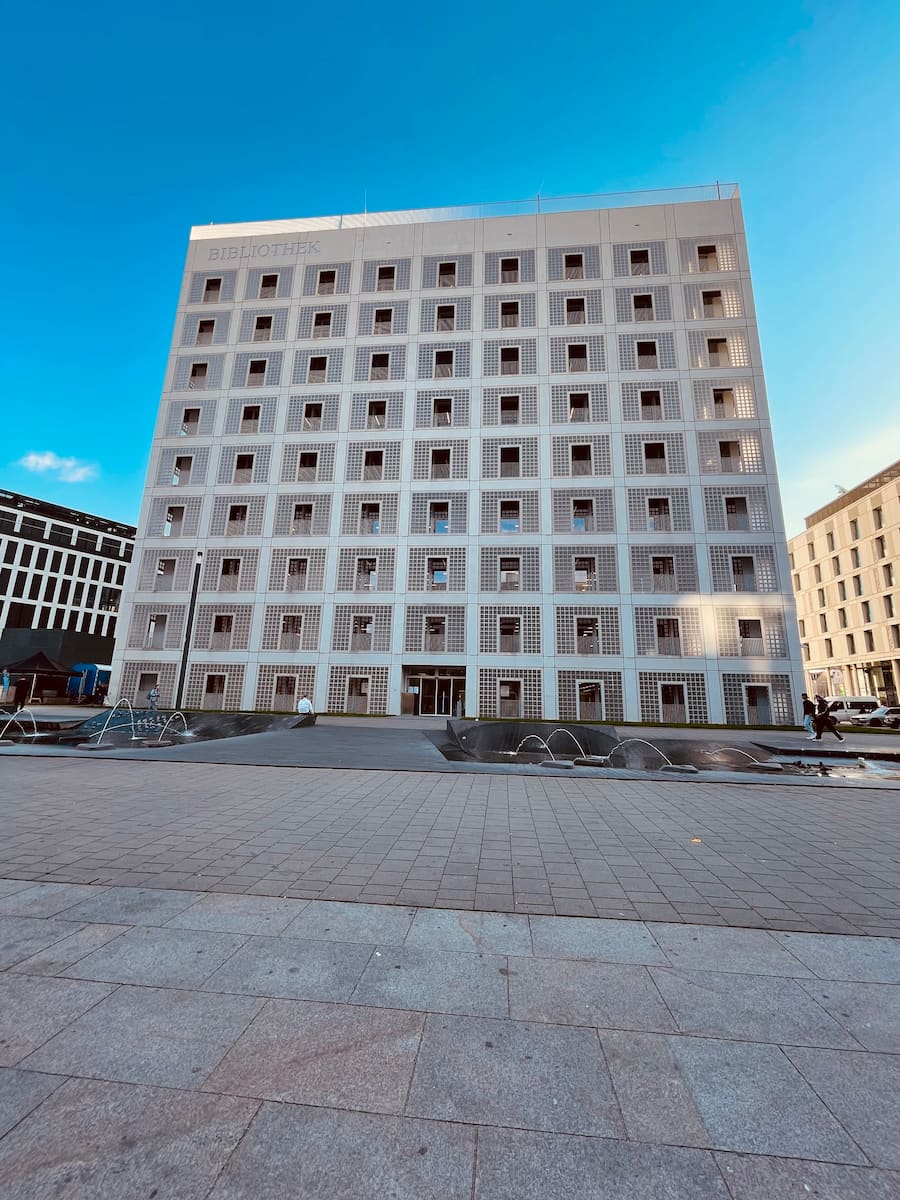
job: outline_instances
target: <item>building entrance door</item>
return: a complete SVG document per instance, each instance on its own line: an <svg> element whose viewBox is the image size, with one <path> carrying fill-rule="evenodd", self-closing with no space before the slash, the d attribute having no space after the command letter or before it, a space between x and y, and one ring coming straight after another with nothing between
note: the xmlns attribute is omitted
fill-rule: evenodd
<svg viewBox="0 0 900 1200"><path fill-rule="evenodd" d="M746 707L748 725L767 725L772 723L772 712L769 686L757 685L745 685Z"/></svg>
<svg viewBox="0 0 900 1200"><path fill-rule="evenodd" d="M465 714L465 668L421 668L409 669L406 684L406 690L414 694L416 702L414 706L415 715L424 716L453 717Z"/></svg>

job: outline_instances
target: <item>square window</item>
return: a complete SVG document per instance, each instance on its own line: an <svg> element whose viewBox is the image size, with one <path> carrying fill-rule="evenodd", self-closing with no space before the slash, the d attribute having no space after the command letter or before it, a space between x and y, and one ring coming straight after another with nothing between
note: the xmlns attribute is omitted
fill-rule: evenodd
<svg viewBox="0 0 900 1200"><path fill-rule="evenodd" d="M447 590L448 583L447 562L447 558L429 558L427 561L427 579L429 590L443 591Z"/></svg>
<svg viewBox="0 0 900 1200"><path fill-rule="evenodd" d="M570 392L568 398L568 418L569 422L586 422L590 420L590 415L589 394L585 392Z"/></svg>
<svg viewBox="0 0 900 1200"><path fill-rule="evenodd" d="M564 266L565 278L568 280L578 280L584 278L584 257L582 253L567 253L564 257Z"/></svg>
<svg viewBox="0 0 900 1200"><path fill-rule="evenodd" d="M516 591L520 590L521 568L520 558L500 557L499 562L499 591Z"/></svg>
<svg viewBox="0 0 900 1200"><path fill-rule="evenodd" d="M658 369L659 362L656 341L637 341L635 345L636 362L638 369Z"/></svg>
<svg viewBox="0 0 900 1200"><path fill-rule="evenodd" d="M245 434L254 434L259 432L261 409L259 405L243 405L240 426L240 433Z"/></svg>
<svg viewBox="0 0 900 1200"><path fill-rule="evenodd" d="M259 299L270 298L275 298L277 294L279 278L278 273L262 274L260 281L259 294Z"/></svg>
<svg viewBox="0 0 900 1200"><path fill-rule="evenodd" d="M501 347L500 352L500 371L501 375L514 374L519 374L519 347Z"/></svg>
<svg viewBox="0 0 900 1200"><path fill-rule="evenodd" d="M203 297L203 303L213 303L218 302L221 298L222 280L219 276L212 278L208 278L205 282Z"/></svg>
<svg viewBox="0 0 900 1200"><path fill-rule="evenodd" d="M312 330L312 336L315 338L331 336L332 316L332 312L319 312L314 314Z"/></svg>
<svg viewBox="0 0 900 1200"><path fill-rule="evenodd" d="M431 450L430 475L432 479L450 478L451 472L451 452L449 448L434 448Z"/></svg>
<svg viewBox="0 0 900 1200"><path fill-rule="evenodd" d="M519 280L519 261L518 257L507 257L500 260L500 283L517 283Z"/></svg>
<svg viewBox="0 0 900 1200"><path fill-rule="evenodd" d="M207 384L208 370L208 363L204 362L196 362L191 365L190 377L188 385L189 389L201 390L206 388Z"/></svg>
<svg viewBox="0 0 900 1200"><path fill-rule="evenodd" d="M456 286L457 278L457 263L453 261L439 263L437 279L439 287L452 287Z"/></svg>
<svg viewBox="0 0 900 1200"><path fill-rule="evenodd" d="M318 453L313 451L302 451L298 457L298 464L297 477L298 481L315 481L317 475L318 457Z"/></svg>
<svg viewBox="0 0 900 1200"><path fill-rule="evenodd" d="M369 379L375 381L386 380L389 378L390 366L390 353L371 353Z"/></svg>
<svg viewBox="0 0 900 1200"><path fill-rule="evenodd" d="M516 500L501 500L499 506L499 532L510 533L519 533L521 528L520 515L520 502Z"/></svg>
<svg viewBox="0 0 900 1200"><path fill-rule="evenodd" d="M706 245L698 245L697 249L698 263L700 272L718 271L719 267L718 261L717 248L715 244L708 244Z"/></svg>
<svg viewBox="0 0 900 1200"><path fill-rule="evenodd" d="M326 382L328 357L324 356L310 356L309 363L307 381L309 383L321 383Z"/></svg>
<svg viewBox="0 0 900 1200"><path fill-rule="evenodd" d="M386 412L387 406L385 400L370 400L367 406L367 428L383 428L386 424Z"/></svg>
<svg viewBox="0 0 900 1200"><path fill-rule="evenodd" d="M396 267L392 265L378 266L377 273L376 291L388 291L395 290L396 274Z"/></svg>
<svg viewBox="0 0 900 1200"><path fill-rule="evenodd" d="M437 350L434 355L434 378L447 378L453 376L454 368L454 350Z"/></svg>
<svg viewBox="0 0 900 1200"><path fill-rule="evenodd" d="M519 477L521 473L520 449L517 445L512 447L501 447L499 456L500 472L500 477Z"/></svg>
<svg viewBox="0 0 900 1200"><path fill-rule="evenodd" d="M321 295L328 294L334 294L336 283L336 271L332 269L322 269L318 272L316 292Z"/></svg>
<svg viewBox="0 0 900 1200"><path fill-rule="evenodd" d="M195 344L211 344L214 336L215 322L214 318L206 320L200 320L198 323Z"/></svg>
<svg viewBox="0 0 900 1200"><path fill-rule="evenodd" d="M247 382L247 387L260 386L264 386L265 383L267 360L251 360L248 367Z"/></svg>
<svg viewBox="0 0 900 1200"><path fill-rule="evenodd" d="M452 423L452 398L434 398L432 404L432 425L437 426L450 426Z"/></svg>
<svg viewBox="0 0 900 1200"><path fill-rule="evenodd" d="M581 343L567 344L567 370L571 372L582 372L587 371L588 367L587 348L586 344Z"/></svg>
<svg viewBox="0 0 900 1200"><path fill-rule="evenodd" d="M440 502L431 502L429 505L429 531L438 534L449 534L449 503L441 501Z"/></svg>
<svg viewBox="0 0 900 1200"><path fill-rule="evenodd" d="M321 402L305 402L303 412L302 426L304 430L317 430L321 429L323 408Z"/></svg>
<svg viewBox="0 0 900 1200"><path fill-rule="evenodd" d="M456 306L452 304L446 304L444 305L438 305L436 311L436 330L442 332L455 330Z"/></svg>
<svg viewBox="0 0 900 1200"><path fill-rule="evenodd" d="M631 249L629 253L630 271L632 276L650 274L650 257L648 248Z"/></svg>
<svg viewBox="0 0 900 1200"><path fill-rule="evenodd" d="M566 314L566 324L571 325L575 324L580 325L585 324L586 318L585 298L581 297L568 297L566 300L565 310Z"/></svg>
<svg viewBox="0 0 900 1200"><path fill-rule="evenodd" d="M273 317L270 315L260 315L255 318L253 334L253 341L266 341L271 340L273 328Z"/></svg>
<svg viewBox="0 0 900 1200"><path fill-rule="evenodd" d="M520 323L520 306L518 301L507 301L500 304L500 327L507 328L519 327Z"/></svg>
<svg viewBox="0 0 900 1200"><path fill-rule="evenodd" d="M198 434L200 420L201 410L198 408L187 407L183 409L181 427L180 432L182 436L192 436Z"/></svg>
<svg viewBox="0 0 900 1200"><path fill-rule="evenodd" d="M233 482L237 484L245 484L253 482L254 456L252 453L237 454L235 458L234 477Z"/></svg>
<svg viewBox="0 0 900 1200"><path fill-rule="evenodd" d="M373 334L390 334L392 331L393 317L393 309L389 308L383 308L374 310L373 319Z"/></svg>
<svg viewBox="0 0 900 1200"><path fill-rule="evenodd" d="M654 319L653 299L652 294L636 294L632 296L633 309L633 313L635 321L645 321Z"/></svg>
<svg viewBox="0 0 900 1200"><path fill-rule="evenodd" d="M499 402L499 408L500 424L518 424L520 421L520 399L519 395L505 395L500 397Z"/></svg>

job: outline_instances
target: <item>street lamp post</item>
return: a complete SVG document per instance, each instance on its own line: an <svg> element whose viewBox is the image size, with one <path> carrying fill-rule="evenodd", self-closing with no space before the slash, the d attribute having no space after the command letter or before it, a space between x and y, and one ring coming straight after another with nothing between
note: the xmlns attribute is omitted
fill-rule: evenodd
<svg viewBox="0 0 900 1200"><path fill-rule="evenodd" d="M199 549L196 554L191 592L185 628L182 654L177 685L173 700L173 706L176 710L181 708L187 672L190 644L196 608L203 554Z"/></svg>

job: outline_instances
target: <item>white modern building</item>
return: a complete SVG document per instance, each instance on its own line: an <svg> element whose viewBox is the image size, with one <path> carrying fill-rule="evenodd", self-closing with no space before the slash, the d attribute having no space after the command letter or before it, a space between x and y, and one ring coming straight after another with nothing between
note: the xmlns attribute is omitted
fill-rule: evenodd
<svg viewBox="0 0 900 1200"><path fill-rule="evenodd" d="M900 460L844 493L806 518L806 529L789 542L789 556L798 611L803 662L809 694L875 696L888 705L897 705L900 694L900 600L896 597L900 574Z"/></svg>
<svg viewBox="0 0 900 1200"><path fill-rule="evenodd" d="M798 640L740 202L734 185L656 194L583 197L497 206L201 226L192 230L110 694L132 698L158 682L164 704L287 711L305 691L320 711L705 722L794 722L800 681Z"/></svg>

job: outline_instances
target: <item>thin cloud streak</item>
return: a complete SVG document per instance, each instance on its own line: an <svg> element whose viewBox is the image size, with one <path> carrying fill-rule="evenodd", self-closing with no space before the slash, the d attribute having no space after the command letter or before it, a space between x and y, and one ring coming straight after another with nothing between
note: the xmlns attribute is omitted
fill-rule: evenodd
<svg viewBox="0 0 900 1200"><path fill-rule="evenodd" d="M96 479L99 473L95 466L72 457L62 457L51 451L30 452L17 461L15 465L33 473L42 474L52 473L59 482L70 483L81 483Z"/></svg>

